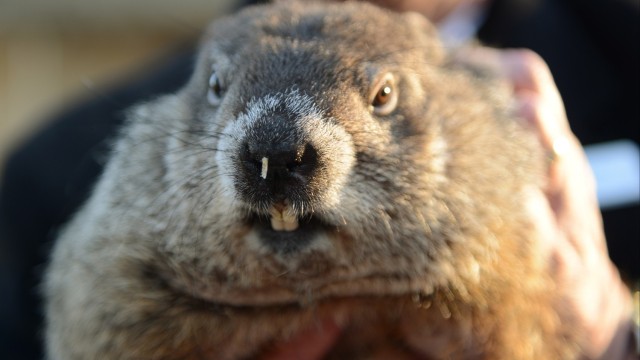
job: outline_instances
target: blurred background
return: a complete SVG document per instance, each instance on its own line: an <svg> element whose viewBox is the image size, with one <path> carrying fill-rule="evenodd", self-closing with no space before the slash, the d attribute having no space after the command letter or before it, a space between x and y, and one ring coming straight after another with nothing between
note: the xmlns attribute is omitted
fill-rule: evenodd
<svg viewBox="0 0 640 360"><path fill-rule="evenodd" d="M84 200L103 165L109 142L122 120L121 112L132 104L159 94L174 91L186 81L190 74L195 44L202 30L211 19L257 0L0 0L0 359L41 359L40 333L41 313L37 288L48 251L57 231ZM563 97L572 128L583 143L598 176L599 193L611 257L627 280L640 278L639 143L640 105L639 46L640 0L467 0L471 7L456 7L460 0L431 0L447 4L436 12L452 41L465 41L476 35L485 44L500 47L526 47L538 52L548 63ZM399 0L393 4L431 8L428 0Z"/></svg>
<svg viewBox="0 0 640 360"><path fill-rule="evenodd" d="M0 0L0 171L2 171L7 152L52 115L73 104L97 95L106 88L138 72L144 67L155 62L177 48L194 41L209 21L216 16L227 12L238 1L232 0L111 0L107 1L101 0Z"/></svg>

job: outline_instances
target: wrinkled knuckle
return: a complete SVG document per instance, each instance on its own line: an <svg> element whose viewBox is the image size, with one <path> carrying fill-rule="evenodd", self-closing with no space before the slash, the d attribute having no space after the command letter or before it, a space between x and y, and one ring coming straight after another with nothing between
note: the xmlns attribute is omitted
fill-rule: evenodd
<svg viewBox="0 0 640 360"><path fill-rule="evenodd" d="M522 91L516 94L517 110L517 114L522 118L537 128L541 127L541 123L543 119L543 100L539 94L529 91Z"/></svg>
<svg viewBox="0 0 640 360"><path fill-rule="evenodd" d="M545 62L540 55L533 51L528 49L519 49L513 51L511 55L516 63L518 64L520 75L523 81L530 84L534 84L538 83L541 76L549 70Z"/></svg>
<svg viewBox="0 0 640 360"><path fill-rule="evenodd" d="M513 54L521 63L524 67L535 69L542 69L546 68L546 64L540 55L533 51L529 49L516 49Z"/></svg>

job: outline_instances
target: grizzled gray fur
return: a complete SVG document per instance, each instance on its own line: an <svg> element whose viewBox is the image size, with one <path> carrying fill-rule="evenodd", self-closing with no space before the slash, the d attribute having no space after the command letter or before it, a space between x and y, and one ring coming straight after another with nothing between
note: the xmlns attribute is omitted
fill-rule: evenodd
<svg viewBox="0 0 640 360"><path fill-rule="evenodd" d="M106 169L89 200L59 236L45 280L48 358L55 359L239 359L256 357L300 332L328 319L343 329L326 358L419 357L423 358L524 359L567 359L575 357L577 339L561 297L548 276L547 264L532 246L532 226L524 210L525 191L542 183L544 160L532 135L523 130L510 113L508 92L499 84L452 65L432 26L418 14L394 14L363 3L317 4L287 2L247 9L213 24L204 36L194 75L184 89L132 108Z"/></svg>

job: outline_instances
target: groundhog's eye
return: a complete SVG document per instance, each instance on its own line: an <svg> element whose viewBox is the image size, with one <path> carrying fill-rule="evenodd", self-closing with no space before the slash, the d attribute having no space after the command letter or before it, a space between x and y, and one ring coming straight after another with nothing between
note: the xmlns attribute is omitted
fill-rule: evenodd
<svg viewBox="0 0 640 360"><path fill-rule="evenodd" d="M393 77L391 74L386 74L377 84L372 95L370 105L371 103L371 109L374 114L382 116L387 115L393 111L397 104L398 96Z"/></svg>
<svg viewBox="0 0 640 360"><path fill-rule="evenodd" d="M220 79L214 71L211 75L208 84L209 86L207 96L208 101L211 105L216 106L220 103L222 96L224 92L222 87L220 83Z"/></svg>

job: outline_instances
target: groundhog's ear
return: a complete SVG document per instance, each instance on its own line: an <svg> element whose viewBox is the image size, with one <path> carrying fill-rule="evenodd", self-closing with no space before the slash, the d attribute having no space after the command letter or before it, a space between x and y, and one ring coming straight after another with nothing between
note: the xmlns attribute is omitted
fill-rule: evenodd
<svg viewBox="0 0 640 360"><path fill-rule="evenodd" d="M417 34L416 35L418 39L424 39L424 46L428 49L427 52L434 63L441 63L445 57L445 52L436 27L424 16L422 14L415 12L407 12L402 14L406 21Z"/></svg>

